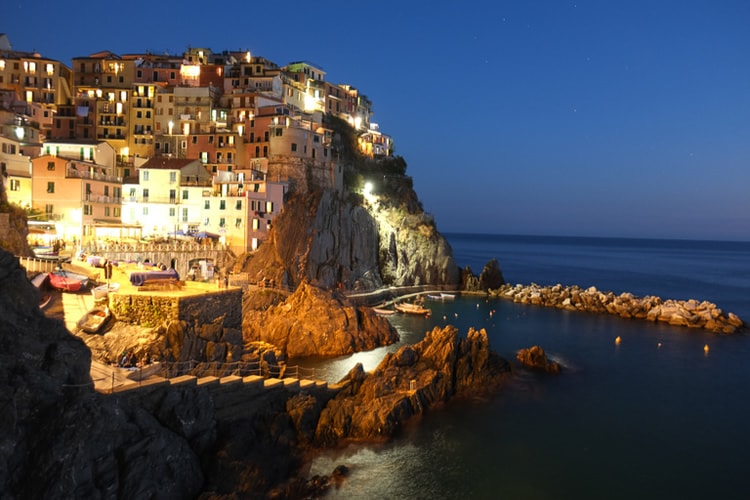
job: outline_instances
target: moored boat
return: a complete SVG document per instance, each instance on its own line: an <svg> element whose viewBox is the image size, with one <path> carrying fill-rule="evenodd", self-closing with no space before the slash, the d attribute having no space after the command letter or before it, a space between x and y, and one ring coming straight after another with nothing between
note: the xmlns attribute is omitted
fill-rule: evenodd
<svg viewBox="0 0 750 500"><path fill-rule="evenodd" d="M85 313L83 317L78 321L77 326L86 333L96 333L100 331L110 318L111 314L108 307L95 307Z"/></svg>
<svg viewBox="0 0 750 500"><path fill-rule="evenodd" d="M377 307L372 308L375 313L379 315L386 316L395 314L397 311L390 309L381 308Z"/></svg>
<svg viewBox="0 0 750 500"><path fill-rule="evenodd" d="M86 276L74 273L64 270L58 270L50 273L49 275L50 283L53 287L63 291L74 292L80 291L81 289L85 289L89 282L89 278Z"/></svg>
<svg viewBox="0 0 750 500"><path fill-rule="evenodd" d="M42 309L47 306L50 302L52 297L48 289L45 285L49 282L49 273L40 273L35 276L30 282L39 290L40 294L40 299L39 308Z"/></svg>
<svg viewBox="0 0 750 500"><path fill-rule="evenodd" d="M416 304L405 303L401 303L394 306L397 311L404 313L418 315L429 315L431 312L431 310Z"/></svg>

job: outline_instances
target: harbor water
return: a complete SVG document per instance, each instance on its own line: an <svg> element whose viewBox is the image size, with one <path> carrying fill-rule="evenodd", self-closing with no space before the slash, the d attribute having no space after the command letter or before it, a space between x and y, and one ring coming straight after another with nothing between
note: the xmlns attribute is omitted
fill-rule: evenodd
<svg viewBox="0 0 750 500"><path fill-rule="evenodd" d="M650 322L516 304L500 299L470 296L448 301L427 301L433 315L429 318L400 315L388 317L402 336L399 344L320 363L316 368L317 376L337 381L358 361L368 370L375 368L385 352L420 340L427 329L452 323L465 333L469 327L486 328L493 350L512 361L519 349L538 344L566 369L555 377L518 369L505 389L492 398L446 405L410 424L391 442L380 445L355 445L321 455L312 464L310 474L327 474L341 463L351 468L351 474L326 498L519 498L528 499L591 498L746 498L746 450L750 442L748 385L750 381L750 340L745 332L728 336ZM448 234L458 264L469 265L478 274L489 259L497 258L507 282L596 286L598 290L660 296L664 298L708 300L748 321L750 317L750 243Z"/></svg>

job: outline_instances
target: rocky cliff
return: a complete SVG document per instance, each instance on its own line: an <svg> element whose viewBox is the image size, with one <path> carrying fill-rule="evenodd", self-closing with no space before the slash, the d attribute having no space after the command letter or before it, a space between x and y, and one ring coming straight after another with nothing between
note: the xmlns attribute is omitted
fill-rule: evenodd
<svg viewBox="0 0 750 500"><path fill-rule="evenodd" d="M419 345L406 347L387 357L373 374L365 374L359 366L337 389L322 391L288 391L282 388L248 392L239 384L159 384L109 396L95 392L89 375L90 353L83 342L65 330L62 322L45 317L38 308L39 296L14 256L0 249L0 426L0 488L3 498L217 498L226 496L250 498L306 498L327 484L325 479L295 479L308 455L323 446L335 445L339 439L382 439L393 435L408 419L455 396L468 396L498 387L508 371L508 365L490 351L485 333L472 331L462 340L453 327L431 331Z"/></svg>
<svg viewBox="0 0 750 500"><path fill-rule="evenodd" d="M430 284L460 285L460 270L453 258L450 245L438 231L432 218L423 212L411 213L402 207L378 202L375 196L369 202L354 194L342 195L330 190L325 190L303 195L294 195L286 202L284 210L276 220L269 239L242 267L255 278L269 277L280 283L293 287L307 280L322 288L334 289L340 286L347 290L373 289L386 285L392 286Z"/></svg>

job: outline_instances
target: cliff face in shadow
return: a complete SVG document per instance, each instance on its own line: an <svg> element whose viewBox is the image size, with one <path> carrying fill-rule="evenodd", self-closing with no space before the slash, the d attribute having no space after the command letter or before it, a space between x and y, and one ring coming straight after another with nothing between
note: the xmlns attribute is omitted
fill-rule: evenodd
<svg viewBox="0 0 750 500"><path fill-rule="evenodd" d="M203 477L198 456L176 426L169 430L152 415L112 397L106 397L94 392L90 374L90 353L83 343L67 331L62 322L47 318L39 311L39 293L28 281L25 271L11 254L0 250L0 386L0 490L5 498L57 498L124 497L183 498L195 495L202 487ZM172 405L162 407L164 416L190 412L184 402L176 401ZM211 418L197 421L195 427L210 433Z"/></svg>

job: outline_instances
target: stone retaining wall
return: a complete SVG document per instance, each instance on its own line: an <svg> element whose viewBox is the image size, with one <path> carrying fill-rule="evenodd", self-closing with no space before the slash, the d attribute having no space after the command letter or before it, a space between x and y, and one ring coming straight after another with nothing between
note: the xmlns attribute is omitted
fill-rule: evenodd
<svg viewBox="0 0 750 500"><path fill-rule="evenodd" d="M490 295L520 303L554 307L568 310L611 314L626 318L634 318L668 323L672 325L707 329L717 333L733 334L745 325L739 317L732 313L725 313L714 304L706 301L662 299L654 296L637 297L629 293L624 293L617 295L612 292L602 292L593 287L583 289L577 286L563 286L559 284L554 286L524 285L518 284L514 285L506 284L498 289L490 291Z"/></svg>
<svg viewBox="0 0 750 500"><path fill-rule="evenodd" d="M141 346L159 358L170 361L231 362L241 359L243 351L242 324L242 289L219 290L188 296L180 296L168 294L127 294L111 293L109 299L109 306L116 321L137 325L142 328L155 331L159 340L156 346Z"/></svg>

